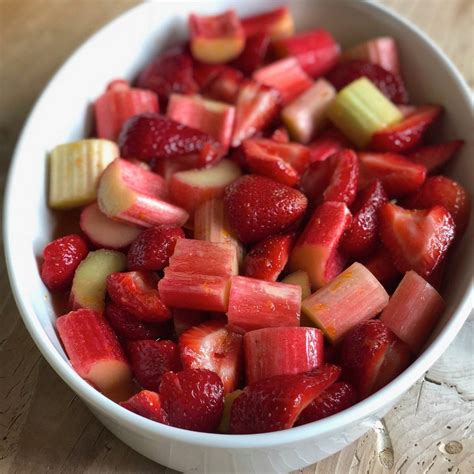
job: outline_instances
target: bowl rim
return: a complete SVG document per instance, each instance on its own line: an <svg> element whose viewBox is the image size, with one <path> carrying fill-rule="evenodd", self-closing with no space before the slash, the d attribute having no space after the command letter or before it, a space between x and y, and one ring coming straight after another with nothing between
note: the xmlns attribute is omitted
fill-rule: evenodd
<svg viewBox="0 0 474 474"><path fill-rule="evenodd" d="M16 145L7 178L4 200L3 234L7 271L13 295L23 321L38 348L53 369L84 402L95 411L105 416L112 416L115 421L131 430L154 437L162 437L198 446L239 449L266 448L292 444L313 437L328 434L360 421L372 414L374 423L377 418L375 413L404 394L440 356L456 336L467 318L472 307L474 289L472 283L462 298L445 328L418 358L399 376L379 391L353 406L337 414L315 422L281 431L268 433L240 435L204 433L177 428L154 422L129 411L106 397L91 386L76 373L68 361L64 360L47 336L42 326L21 295L19 281L16 276L12 259L14 243L9 233L7 224L14 211L11 196L13 192L14 177L18 172L18 157L21 153L22 145L26 140L32 122L49 90L53 88L62 70L79 55L81 51L127 17L140 9L148 8L148 3L144 2L126 11L103 26L79 46L58 69L43 90L32 109L23 127ZM360 6L386 16L401 25L402 29L407 29L429 47L453 77L466 102L471 102L471 93L462 75L439 46L414 24L386 6L377 4L372 0L361 0Z"/></svg>

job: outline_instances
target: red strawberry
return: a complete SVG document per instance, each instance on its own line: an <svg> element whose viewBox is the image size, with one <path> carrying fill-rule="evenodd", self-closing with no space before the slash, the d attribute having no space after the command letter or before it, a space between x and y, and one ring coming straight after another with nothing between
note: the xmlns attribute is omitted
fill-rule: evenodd
<svg viewBox="0 0 474 474"><path fill-rule="evenodd" d="M380 180L389 197L400 197L415 192L424 182L426 175L426 169L423 165L419 165L414 163L403 156L389 153L359 153L360 175L360 187L363 188L375 180Z"/></svg>
<svg viewBox="0 0 474 474"><path fill-rule="evenodd" d="M357 79L365 76L390 100L397 104L406 104L408 101L408 95L404 85L400 77L391 73L380 66L363 60L352 60L342 62L333 68L326 76L328 80L332 83L338 91Z"/></svg>
<svg viewBox="0 0 474 474"><path fill-rule="evenodd" d="M87 255L89 250L84 239L77 234L72 234L57 239L46 245L43 251L43 262L41 268L41 277L46 286L53 291L65 289L71 285L75 271L81 262Z"/></svg>
<svg viewBox="0 0 474 474"><path fill-rule="evenodd" d="M427 146L419 148L411 152L407 156L407 158L418 164L425 166L429 174L439 172L444 166L457 152L465 143L463 140L454 140L452 141L440 144Z"/></svg>
<svg viewBox="0 0 474 474"><path fill-rule="evenodd" d="M344 252L357 259L367 256L371 253L377 244L378 238L378 209L389 200L380 181L375 181L362 191L361 191L352 209L353 217L351 224L346 232L341 244Z"/></svg>
<svg viewBox="0 0 474 474"><path fill-rule="evenodd" d="M259 32L251 36L246 39L245 47L240 56L233 61L234 66L248 76L249 76L258 68L263 64L268 48L270 41L269 36L264 32Z"/></svg>
<svg viewBox="0 0 474 474"><path fill-rule="evenodd" d="M459 183L444 176L434 176L427 179L421 189L415 195L408 197L404 204L407 208L424 209L428 209L436 205L445 207L451 215L456 225L456 236L458 237L463 234L468 224L470 215L470 197L468 192Z"/></svg>
<svg viewBox="0 0 474 474"><path fill-rule="evenodd" d="M202 92L217 76L221 71L225 70L228 66L221 64L209 64L194 60L193 67L193 75L194 79L197 83Z"/></svg>
<svg viewBox="0 0 474 474"><path fill-rule="evenodd" d="M247 254L243 263L243 275L267 281L276 281L285 267L288 260L292 244L292 236L288 235L275 235L267 238L256 244Z"/></svg>
<svg viewBox="0 0 474 474"><path fill-rule="evenodd" d="M208 97L215 100L231 103L236 103L240 91L240 87L243 81L243 76L241 72L229 66L222 66L222 68L215 76L213 80L209 81L203 90L203 94Z"/></svg>
<svg viewBox="0 0 474 474"><path fill-rule="evenodd" d="M359 171L359 166L357 156L353 150L345 149L336 153L325 160L312 163L301 179L301 188L311 202L317 205L324 201L334 201L343 202L349 205L354 201L357 191Z"/></svg>
<svg viewBox="0 0 474 474"><path fill-rule="evenodd" d="M217 374L205 369L186 369L178 373L170 372L163 374L160 389L160 396L163 407L168 416L169 423L173 426L194 431L213 432L217 429L222 416L224 405L224 389L221 380Z"/></svg>
<svg viewBox="0 0 474 474"><path fill-rule="evenodd" d="M173 308L173 320L175 332L178 337L183 333L192 327L197 326L203 323L209 319L208 313L203 312L195 310L177 308Z"/></svg>
<svg viewBox="0 0 474 474"><path fill-rule="evenodd" d="M186 331L179 337L179 347L184 368L193 369L206 369L211 370L219 375L222 381L224 388L224 393L230 393L238 387L240 380L240 374L242 362L242 335L234 332L226 328L224 323L217 321L209 321Z"/></svg>
<svg viewBox="0 0 474 474"><path fill-rule="evenodd" d="M341 345L341 362L344 378L353 384L362 400L384 386L396 377L409 365L411 358L410 351L407 345L401 341L379 320L369 320L360 324L345 336Z"/></svg>
<svg viewBox="0 0 474 474"><path fill-rule="evenodd" d="M377 279L386 289L392 290L396 284L401 278L402 276L395 266L391 256L387 249L384 246L380 245L367 260L363 262L364 265Z"/></svg>
<svg viewBox="0 0 474 474"><path fill-rule="evenodd" d="M226 188L224 202L229 221L240 240L245 243L252 243L262 240L267 237L285 230L302 217L306 209L307 203L306 197L298 191L278 183L268 178L254 175L245 175L235 181Z"/></svg>
<svg viewBox="0 0 474 474"><path fill-rule="evenodd" d="M141 232L137 238L132 243L128 252L128 268L131 270L141 270L145 271L150 270L159 271L168 265L169 259L173 252L177 239L184 238L184 231L179 227L168 225L163 225L156 227L148 228Z"/></svg>
<svg viewBox="0 0 474 474"><path fill-rule="evenodd" d="M274 130L271 136L271 140L272 140L279 143L288 143L290 142L290 138L288 132L285 127L281 126Z"/></svg>
<svg viewBox="0 0 474 474"><path fill-rule="evenodd" d="M162 409L159 395L153 391L143 390L124 402L120 402L121 406L139 415L154 421L169 425L168 424L167 415Z"/></svg>
<svg viewBox="0 0 474 474"><path fill-rule="evenodd" d="M324 161L330 156L343 149L350 147L350 143L344 135L336 128L329 128L323 132L311 143L308 146L310 150L310 162Z"/></svg>
<svg viewBox="0 0 474 474"><path fill-rule="evenodd" d="M441 115L442 107L438 106L431 105L427 106L418 107L415 112L409 115L399 123L380 130L373 135L369 147L370 150L383 152L402 153L411 150L417 146L421 141L428 127Z"/></svg>
<svg viewBox="0 0 474 474"><path fill-rule="evenodd" d="M340 369L333 365L326 365L309 372L301 374L279 375L260 380L247 386L234 402L231 409L231 418L230 425L231 433L238 434L247 434L277 431L291 428L302 411L323 391L336 381L340 373Z"/></svg>
<svg viewBox="0 0 474 474"><path fill-rule="evenodd" d="M402 272L413 270L423 277L429 276L443 258L454 238L455 226L451 215L443 206L436 206L426 210L406 210L394 204L387 203L379 210L380 228L380 235L383 243L390 253L398 270Z"/></svg>
<svg viewBox="0 0 474 474"><path fill-rule="evenodd" d="M323 392L303 411L295 423L297 426L313 422L335 414L354 405L357 401L357 393L353 386L347 382L336 382Z"/></svg>
<svg viewBox="0 0 474 474"><path fill-rule="evenodd" d="M201 167L214 162L221 158L225 152L221 144L208 134L181 124L159 114L153 113L145 113L130 118L124 125L119 137L119 144L122 158L134 158L149 161L153 159L165 159L169 158L189 160L190 155L194 158L191 167Z"/></svg>
<svg viewBox="0 0 474 474"><path fill-rule="evenodd" d="M182 369L178 346L174 342L166 340L139 340L137 341L129 342L127 346L127 351L134 376L143 388L159 392L162 375L169 371L178 371Z"/></svg>

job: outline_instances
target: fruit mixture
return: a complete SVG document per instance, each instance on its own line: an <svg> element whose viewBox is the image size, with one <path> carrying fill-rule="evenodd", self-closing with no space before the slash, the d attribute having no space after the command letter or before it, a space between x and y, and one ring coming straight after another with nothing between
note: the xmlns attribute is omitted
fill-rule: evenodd
<svg viewBox="0 0 474 474"><path fill-rule="evenodd" d="M56 328L74 370L90 384L127 409L157 422L195 431L246 434L282 430L328 417L373 394L403 371L422 350L445 305L440 291L447 259L466 229L470 212L469 195L461 185L440 173L464 143L460 140L432 144L428 129L443 116L442 105L412 105L401 74L396 41L389 37L378 37L342 51L332 33L320 28L295 34L291 12L284 7L243 19L231 10L216 16L189 15L189 42L161 53L141 71L133 85L124 80L113 80L95 101L95 137L56 146L49 155L49 207L63 212L80 208L79 232L55 239L44 248L41 276L49 291L69 295L69 311L57 319Z"/></svg>

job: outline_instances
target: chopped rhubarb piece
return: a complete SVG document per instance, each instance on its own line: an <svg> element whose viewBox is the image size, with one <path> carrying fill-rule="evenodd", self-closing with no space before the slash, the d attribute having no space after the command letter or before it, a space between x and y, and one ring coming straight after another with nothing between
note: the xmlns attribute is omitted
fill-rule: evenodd
<svg viewBox="0 0 474 474"><path fill-rule="evenodd" d="M242 392L242 390L234 390L234 391L225 395L224 404L224 409L221 421L217 430L221 433L230 433L230 421L231 409L233 404L236 399Z"/></svg>
<svg viewBox="0 0 474 474"><path fill-rule="evenodd" d="M241 23L247 37L263 32L268 35L273 40L284 37L291 36L294 31L294 23L292 15L288 7L284 6L285 7L279 7L273 10L260 14L243 18L241 19Z"/></svg>
<svg viewBox="0 0 474 474"><path fill-rule="evenodd" d="M296 57L300 65L306 73L315 78L322 76L332 69L338 61L340 54L340 47L333 37L328 31L321 29L316 29L296 34L290 37L278 40L274 44L274 49L280 57L292 56Z"/></svg>
<svg viewBox="0 0 474 474"><path fill-rule="evenodd" d="M130 367L115 334L100 313L86 309L80 309L57 318L56 326L62 343L74 369L79 375L107 396L116 401L125 400L131 396L132 383Z"/></svg>
<svg viewBox="0 0 474 474"><path fill-rule="evenodd" d="M229 299L229 305L227 313L229 325L244 332L267 327L282 327L299 326L301 298L301 288L295 285L273 282L268 282L246 277L236 276L232 278Z"/></svg>
<svg viewBox="0 0 474 474"><path fill-rule="evenodd" d="M260 68L254 72L252 78L257 82L276 89L281 95L283 104L287 104L296 97L308 89L313 85L313 81L304 71L301 67L297 59L293 57L282 59Z"/></svg>
<svg viewBox="0 0 474 474"><path fill-rule="evenodd" d="M411 360L411 355L408 346L397 338L380 320L369 320L360 324L344 337L341 347L341 364L344 378L353 384L356 389L360 399L364 399L388 383L401 373L409 364Z"/></svg>
<svg viewBox="0 0 474 474"><path fill-rule="evenodd" d="M99 209L107 216L124 222L149 227L164 224L181 226L186 222L189 216L185 210L164 200L167 194L166 183L162 177L150 171L145 170L140 167L122 159L115 159L106 169L101 176L97 193Z"/></svg>
<svg viewBox="0 0 474 474"><path fill-rule="evenodd" d="M222 66L222 69L215 75L214 79L209 81L203 89L203 93L205 96L217 101L221 101L233 104L236 103L239 93L241 84L243 80L243 76L241 72L229 66Z"/></svg>
<svg viewBox="0 0 474 474"><path fill-rule="evenodd" d="M302 311L316 326L323 330L325 334L332 343L338 343L344 335L359 323L374 317L382 311L388 303L389 297L386 291L376 278L362 265L356 262L328 283L302 302Z"/></svg>
<svg viewBox="0 0 474 474"><path fill-rule="evenodd" d="M52 291L62 290L67 288L71 285L76 270L82 261L86 258L89 251L86 243L82 237L76 234L72 234L57 239L47 244L43 251L43 262L41 266L41 277L45 285Z"/></svg>
<svg viewBox="0 0 474 474"><path fill-rule="evenodd" d="M443 110L441 106L429 105L416 108L415 112L406 117L399 123L392 125L388 123L386 127L375 132L370 142L369 148L374 151L398 153L408 152L420 144L426 131L430 126L441 114Z"/></svg>
<svg viewBox="0 0 474 474"><path fill-rule="evenodd" d="M245 34L239 19L234 10L229 10L219 15L211 16L199 16L195 14L190 14L188 24L190 36L190 45L193 57L205 63L225 63L239 56L245 45Z"/></svg>
<svg viewBox="0 0 474 474"><path fill-rule="evenodd" d="M162 375L169 371L178 371L182 369L179 348L174 342L166 340L139 340L127 343L127 351L134 376L143 388L158 392L160 387L161 379Z"/></svg>
<svg viewBox="0 0 474 474"><path fill-rule="evenodd" d="M358 153L360 168L360 187L363 188L375 180L380 180L389 197L401 197L414 192L423 184L426 176L426 169L423 165L415 164L410 160L400 155L389 153L374 153L370 152L364 153Z"/></svg>
<svg viewBox="0 0 474 474"><path fill-rule="evenodd" d="M232 146L236 147L240 145L242 141L253 136L259 131L265 128L278 113L280 106L280 97L279 93L276 89L259 84L253 81L247 81L240 86L236 102L236 112L234 130L232 140Z"/></svg>
<svg viewBox="0 0 474 474"><path fill-rule="evenodd" d="M102 311L104 307L105 296L106 292L106 279L109 274L125 270L126 266L126 256L118 251L100 249L96 251L90 252L77 268L73 279L70 297L70 302L73 309L86 308L98 311Z"/></svg>
<svg viewBox="0 0 474 474"><path fill-rule="evenodd" d="M291 249L293 238L289 235L277 235L266 238L255 245L247 254L243 262L243 274L246 276L267 281L276 281L286 265L288 260Z"/></svg>
<svg viewBox="0 0 474 474"><path fill-rule="evenodd" d="M179 123L159 114L148 113L131 117L125 124L119 136L120 153L123 158L133 158L148 161L154 159L161 160L169 158L188 163L190 167L203 167L219 160L225 154L225 148L214 138L209 134Z"/></svg>
<svg viewBox="0 0 474 474"><path fill-rule="evenodd" d="M435 145L421 147L411 152L406 157L417 164L425 166L430 174L438 172L443 169L444 165L461 149L465 142L462 140L454 140L452 141Z"/></svg>
<svg viewBox="0 0 474 474"><path fill-rule="evenodd" d="M381 244L366 261L365 259L364 265L389 292L401 277L401 273L397 269L394 264L391 256L387 249Z"/></svg>
<svg viewBox="0 0 474 474"><path fill-rule="evenodd" d="M361 191L353 207L353 219L341 243L342 248L345 253L356 259L367 257L376 248L378 241L378 209L389 200L380 181L375 181Z"/></svg>
<svg viewBox="0 0 474 474"><path fill-rule="evenodd" d="M231 411L231 432L235 434L247 434L277 431L291 428L301 413L311 402L336 381L340 373L340 369L333 365L326 365L309 372L301 374L279 375L258 381L246 387L238 398L234 401Z"/></svg>
<svg viewBox="0 0 474 474"><path fill-rule="evenodd" d="M354 405L358 399L356 391L352 385L347 382L336 382L324 391L307 406L296 421L295 425L298 426L316 421L328 417Z"/></svg>
<svg viewBox="0 0 474 474"><path fill-rule="evenodd" d="M304 271L296 271L286 276L281 282L288 284L297 285L301 287L302 295L302 300L310 296L311 292L311 287L309 278L308 274Z"/></svg>
<svg viewBox="0 0 474 474"><path fill-rule="evenodd" d="M178 337L183 333L192 327L197 326L203 323L209 319L208 314L200 311L194 310L185 309L177 308L173 308L173 320L175 332Z"/></svg>
<svg viewBox="0 0 474 474"><path fill-rule="evenodd" d="M221 102L205 99L197 95L192 96L173 94L170 98L167 110L167 116L171 119L182 124L196 129L209 134L221 143L226 149L230 144L233 130L235 115L235 107Z"/></svg>
<svg viewBox="0 0 474 474"><path fill-rule="evenodd" d="M135 88L130 88L128 82L124 81L117 87L117 81L112 81L105 92L95 101L94 106L97 134L98 137L116 141L122 127L126 120L135 115L148 112L159 112L158 96L152 91Z"/></svg>
<svg viewBox="0 0 474 474"><path fill-rule="evenodd" d="M263 65L270 42L270 38L265 31L261 31L254 34L246 39L245 46L241 54L237 57L233 63L234 66L248 76L250 76L255 70Z"/></svg>
<svg viewBox="0 0 474 474"><path fill-rule="evenodd" d="M185 209L192 214L199 205L212 198L220 198L224 196L225 188L241 176L240 168L232 161L226 159L221 161L216 165L208 168L187 170L178 172L173 175L169 182L169 189L170 195L174 203Z"/></svg>
<svg viewBox="0 0 474 474"><path fill-rule="evenodd" d="M322 365L324 361L324 337L321 331L315 328L299 327L270 327L248 332L243 337L246 369L247 384L251 384L260 380L278 375L295 374L310 371Z"/></svg>
<svg viewBox="0 0 474 474"><path fill-rule="evenodd" d="M242 335L235 332L225 327L225 324L217 321L209 321L188 330L181 335L179 339L179 345L182 363L185 369L207 369L217 373L221 379L224 387L224 394L229 393L236 389L239 384L240 380L242 364Z"/></svg>
<svg viewBox="0 0 474 474"><path fill-rule="evenodd" d="M283 121L289 131L292 138L301 143L307 144L315 134L325 125L326 119L326 113L329 105L336 94L336 92L332 85L324 79L320 78L308 89L283 108L281 115Z"/></svg>
<svg viewBox="0 0 474 474"><path fill-rule="evenodd" d="M436 290L423 278L413 271L407 272L392 296L380 319L394 334L409 346L414 354L418 354L429 336L444 308L444 300Z"/></svg>
<svg viewBox="0 0 474 474"><path fill-rule="evenodd" d="M396 267L401 272L413 270L423 277L429 276L445 256L454 238L455 230L455 225L451 215L443 206L435 206L426 210L407 210L389 202L379 210L380 234L383 244L389 251Z"/></svg>
<svg viewBox="0 0 474 474"><path fill-rule="evenodd" d="M323 161L325 160L337 152L345 148L350 148L350 143L344 135L336 128L332 127L327 129L317 136L318 137L308 145L310 150L310 162Z"/></svg>
<svg viewBox="0 0 474 474"><path fill-rule="evenodd" d="M168 269L173 272L185 272L191 274L200 274L223 277L228 277L238 274L238 266L236 250L235 246L231 243L217 243L200 240L190 239L179 239L176 243L173 255L170 259Z"/></svg>
<svg viewBox="0 0 474 474"><path fill-rule="evenodd" d="M228 302L230 281L228 277L201 274L177 272L166 269L164 278L161 279L158 285L159 293L164 304L171 307L206 311L226 312L228 307Z"/></svg>
<svg viewBox="0 0 474 474"><path fill-rule="evenodd" d="M248 243L255 243L265 238L286 230L303 216L307 205L307 199L303 194L296 190L276 182L268 178L255 175L244 175L226 188L224 203L229 222L241 242Z"/></svg>
<svg viewBox="0 0 474 474"><path fill-rule="evenodd" d="M154 392L146 390L142 390L126 401L120 403L121 406L132 412L156 422L168 424L167 416L163 409L162 410L160 399L158 394Z"/></svg>
<svg viewBox="0 0 474 474"><path fill-rule="evenodd" d="M313 288L317 289L325 285L343 270L345 259L338 249L339 244L345 231L351 222L351 215L345 203L328 201L324 203L315 210L309 222L297 242L290 256L290 267L293 271L302 270L307 272Z"/></svg>
<svg viewBox="0 0 474 474"><path fill-rule="evenodd" d="M93 203L83 209L80 218L80 225L81 229L86 235L93 245L100 248L104 248L116 250L122 249L129 246L136 237L141 233L142 229L134 225L127 224L113 220L108 217L100 211L97 203Z"/></svg>

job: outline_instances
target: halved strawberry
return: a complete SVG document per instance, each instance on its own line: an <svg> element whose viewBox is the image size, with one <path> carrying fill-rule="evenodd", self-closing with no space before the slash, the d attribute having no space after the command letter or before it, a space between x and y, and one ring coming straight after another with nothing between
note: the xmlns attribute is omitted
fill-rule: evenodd
<svg viewBox="0 0 474 474"><path fill-rule="evenodd" d="M127 351L134 376L143 388L158 392L160 387L161 380L161 376L168 371L178 371L182 368L179 351L177 344L171 341L165 340L155 341L157 340L139 340L127 343Z"/></svg>
<svg viewBox="0 0 474 474"><path fill-rule="evenodd" d="M339 130L334 127L331 127L322 132L315 140L308 145L310 152L310 159L311 163L325 160L330 156L343 149L350 147L350 143L344 135Z"/></svg>
<svg viewBox="0 0 474 474"><path fill-rule="evenodd" d="M232 331L225 326L225 324L218 321L210 321L189 329L182 334L179 339L179 347L182 361L184 368L195 369L207 369L211 370L219 375L224 386L224 393L230 393L239 386L242 366L242 335Z"/></svg>
<svg viewBox="0 0 474 474"><path fill-rule="evenodd" d="M368 259L363 262L364 265L377 279L388 291L391 291L398 281L401 279L402 275L395 266L390 252L381 244L372 254Z"/></svg>
<svg viewBox="0 0 474 474"><path fill-rule="evenodd" d="M415 112L409 115L401 122L383 129L375 133L372 138L368 148L371 150L383 152L402 153L413 149L422 141L424 134L429 127L441 114L443 110L441 106L431 105L418 107Z"/></svg>
<svg viewBox="0 0 474 474"><path fill-rule="evenodd" d="M218 101L222 101L234 104L236 103L239 95L240 87L243 81L243 76L241 72L229 66L222 66L221 70L216 74L212 80L208 81L207 85L203 89L203 95Z"/></svg>
<svg viewBox="0 0 474 474"><path fill-rule="evenodd" d="M428 173L432 173L439 172L444 166L460 149L465 144L464 140L454 140L445 143L421 147L411 152L407 156L407 158L418 164L424 165L427 169Z"/></svg>
<svg viewBox="0 0 474 474"><path fill-rule="evenodd" d="M270 37L263 31L247 37L244 50L242 52L233 62L233 66L242 71L245 75L249 76L264 63L270 41Z"/></svg>
<svg viewBox="0 0 474 474"><path fill-rule="evenodd" d="M203 323L209 319L209 314L201 311L185 309L177 308L172 309L173 316L173 320L175 332L178 337L183 333L192 327L197 326Z"/></svg>
<svg viewBox="0 0 474 474"><path fill-rule="evenodd" d="M291 428L302 411L317 397L333 383L338 379L340 372L339 367L332 365L326 365L310 372L301 374L279 375L258 381L247 386L234 402L231 409L231 417L230 428L232 434L247 434L277 431Z"/></svg>
<svg viewBox="0 0 474 474"><path fill-rule="evenodd" d="M228 66L221 64L208 64L200 62L201 61L194 60L193 65L193 76L198 85L200 90L203 91L217 76L221 71L225 70Z"/></svg>
<svg viewBox="0 0 474 474"><path fill-rule="evenodd" d="M435 206L426 210L406 210L394 204L387 203L379 210L380 228L380 234L383 244L389 251L398 270L402 272L413 270L423 277L429 276L444 257L454 238L455 230L455 225L451 215L443 206Z"/></svg>
<svg viewBox="0 0 474 474"><path fill-rule="evenodd" d="M158 394L152 391L146 390L142 390L126 401L118 403L123 407L139 415L154 421L169 425L168 424L167 416L162 408L160 398Z"/></svg>

